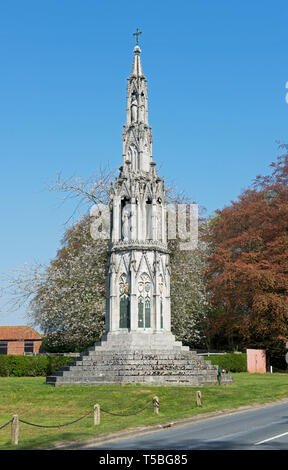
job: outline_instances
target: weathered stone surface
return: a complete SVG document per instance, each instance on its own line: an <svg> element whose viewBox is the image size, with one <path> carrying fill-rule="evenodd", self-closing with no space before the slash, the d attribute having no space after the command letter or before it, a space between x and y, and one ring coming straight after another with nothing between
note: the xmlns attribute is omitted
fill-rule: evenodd
<svg viewBox="0 0 288 470"><path fill-rule="evenodd" d="M206 361L194 351L190 351L180 343L175 341L172 334L166 335L166 349L162 344L162 348L151 348L151 338L146 337L146 350L143 346L144 340L140 344L135 344L131 337L130 344L126 345L125 335L117 335L118 351L115 345L115 337L110 336L85 352L79 357L52 375L46 378L46 383L55 386L63 385L86 384L94 385L109 384L134 383L162 385L185 385L198 386L212 384L217 385L218 366L211 365L210 361ZM233 382L233 378L225 373L222 377L222 384L228 384ZM132 341L134 349L130 349Z"/></svg>

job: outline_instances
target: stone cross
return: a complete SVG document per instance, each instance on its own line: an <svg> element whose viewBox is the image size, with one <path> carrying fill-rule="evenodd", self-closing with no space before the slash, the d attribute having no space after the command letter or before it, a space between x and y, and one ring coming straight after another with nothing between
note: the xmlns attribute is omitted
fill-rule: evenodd
<svg viewBox="0 0 288 470"><path fill-rule="evenodd" d="M140 33L141 34L143 33L139 31L137 27L136 30L136 32L132 34L135 36L136 36L136 45L138 45L139 37Z"/></svg>

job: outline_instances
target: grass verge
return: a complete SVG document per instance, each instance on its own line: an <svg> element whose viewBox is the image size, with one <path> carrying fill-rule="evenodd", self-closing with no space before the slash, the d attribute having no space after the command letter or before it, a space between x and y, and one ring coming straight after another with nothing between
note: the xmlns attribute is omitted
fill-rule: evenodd
<svg viewBox="0 0 288 470"><path fill-rule="evenodd" d="M19 444L16 446L11 444L10 425L0 430L0 449L47 449L66 442L81 441L91 439L114 432L150 425L154 425L206 413L235 408L247 405L268 403L288 396L288 375L279 373L271 374L260 374L234 373L234 384L226 386L207 386L201 388L202 398L202 407L196 407L196 392L198 388L192 387L126 385L88 386L76 386L54 387L45 384L45 377L0 377L0 394L1 398L0 413L0 427L11 419L13 414L17 414L22 420L43 426L57 426L53 428L37 427L26 424L20 422L19 435ZM93 418L93 407L98 402L103 409L116 413L125 414L136 412L150 402L151 406L138 414L130 416L115 416L101 412L101 424L94 427ZM156 395L159 397L160 407L158 416L153 414L152 398ZM58 425L69 423L87 414L91 413L81 420L67 426L59 427Z"/></svg>

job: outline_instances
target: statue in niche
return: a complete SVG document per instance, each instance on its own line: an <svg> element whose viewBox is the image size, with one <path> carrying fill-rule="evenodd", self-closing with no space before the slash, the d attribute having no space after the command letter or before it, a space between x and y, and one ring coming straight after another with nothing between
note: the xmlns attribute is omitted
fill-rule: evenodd
<svg viewBox="0 0 288 470"><path fill-rule="evenodd" d="M137 115L138 107L137 98L136 94L133 93L131 99L131 122L137 122Z"/></svg>
<svg viewBox="0 0 288 470"><path fill-rule="evenodd" d="M152 240L153 239L152 228L152 201L148 200L146 202L146 237L148 240Z"/></svg>
<svg viewBox="0 0 288 470"><path fill-rule="evenodd" d="M145 102L145 97L143 91L141 95L140 96L139 116L139 122L144 122L144 118Z"/></svg>
<svg viewBox="0 0 288 470"><path fill-rule="evenodd" d="M123 208L122 213L122 239L125 240L129 240L131 236L131 217L132 213L131 212L131 208L130 204L126 204Z"/></svg>
<svg viewBox="0 0 288 470"><path fill-rule="evenodd" d="M162 208L160 204L157 204L156 221L156 228L157 238L158 240L162 240Z"/></svg>

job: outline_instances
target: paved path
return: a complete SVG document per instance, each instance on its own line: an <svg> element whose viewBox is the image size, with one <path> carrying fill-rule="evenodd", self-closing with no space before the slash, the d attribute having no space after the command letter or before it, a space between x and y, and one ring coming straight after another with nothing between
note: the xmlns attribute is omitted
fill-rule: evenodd
<svg viewBox="0 0 288 470"><path fill-rule="evenodd" d="M97 446L94 445L85 449L126 450L221 450L288 450L288 401L272 405L268 405L258 408L216 417L186 425L170 428L166 430L156 431L126 439L121 439L100 444Z"/></svg>

